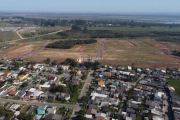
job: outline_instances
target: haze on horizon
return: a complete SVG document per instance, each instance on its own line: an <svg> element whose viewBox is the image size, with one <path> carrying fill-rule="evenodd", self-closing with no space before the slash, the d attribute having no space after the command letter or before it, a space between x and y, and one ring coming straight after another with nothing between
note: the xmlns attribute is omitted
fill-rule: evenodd
<svg viewBox="0 0 180 120"><path fill-rule="evenodd" d="M152 13L159 14L157 13L170 14L168 13L176 14L180 13L180 9L179 4L180 6L180 0L2 0L0 3L0 12L21 12L25 13L32 12L34 13L39 12L44 12L65 13L120 13L118 14L125 13L135 14L140 13Z"/></svg>

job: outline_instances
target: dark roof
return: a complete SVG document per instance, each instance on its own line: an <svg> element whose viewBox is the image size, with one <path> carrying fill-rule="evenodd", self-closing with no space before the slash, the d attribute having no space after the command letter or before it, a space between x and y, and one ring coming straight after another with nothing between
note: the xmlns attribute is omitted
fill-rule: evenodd
<svg viewBox="0 0 180 120"><path fill-rule="evenodd" d="M131 116L132 120L136 120L136 114L132 114L131 112L130 118Z"/></svg>
<svg viewBox="0 0 180 120"><path fill-rule="evenodd" d="M131 113L135 113L135 110L131 109L132 108L128 108L127 107L126 112Z"/></svg>
<svg viewBox="0 0 180 120"><path fill-rule="evenodd" d="M177 118L175 119L179 118L180 120L180 113L174 112L174 118Z"/></svg>
<svg viewBox="0 0 180 120"><path fill-rule="evenodd" d="M19 91L16 96L16 97L20 98L24 96L24 95L27 93L23 91Z"/></svg>
<svg viewBox="0 0 180 120"><path fill-rule="evenodd" d="M93 108L91 109L96 109L97 111L98 107L97 105L90 104L88 108L90 109Z"/></svg>
<svg viewBox="0 0 180 120"><path fill-rule="evenodd" d="M27 112L25 113L27 114L31 114L35 111L37 111L35 110L39 107L35 106L31 106Z"/></svg>
<svg viewBox="0 0 180 120"><path fill-rule="evenodd" d="M62 119L62 115L60 115L49 113L51 114L49 114L45 116L45 120L61 120Z"/></svg>

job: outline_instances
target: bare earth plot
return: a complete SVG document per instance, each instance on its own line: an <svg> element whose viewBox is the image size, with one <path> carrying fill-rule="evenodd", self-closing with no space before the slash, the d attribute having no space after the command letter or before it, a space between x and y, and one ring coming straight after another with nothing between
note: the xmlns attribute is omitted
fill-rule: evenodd
<svg viewBox="0 0 180 120"><path fill-rule="evenodd" d="M168 63L174 61L172 62L176 63L180 62L180 60L172 57L173 56L167 56L170 54L166 54L164 50L166 49L169 53L172 48L168 47L163 44L159 43L156 42L158 41L150 40L119 40L118 43L122 45L121 46L117 46L113 44L116 43L116 40L109 40L105 42L105 49L103 53L103 59L112 60L127 60L136 61L140 61L147 62L145 61L153 62L157 62ZM170 44L174 44L176 43L172 43Z"/></svg>
<svg viewBox="0 0 180 120"><path fill-rule="evenodd" d="M25 60L42 61L48 58L52 58L50 59L53 60L61 61L67 58L72 58L77 59L78 57L89 58L94 58L98 56L99 54L101 58L102 56L101 62L113 64L127 64L136 63L137 66L141 66L162 67L160 66L169 67L173 67L180 66L180 59L171 55L170 54L171 51L175 49L176 50L180 50L180 44L175 43L171 42L161 42L145 38L147 39L98 39L98 42L93 44L81 45L77 45L70 49L53 49L45 48L45 46L51 41L44 41L32 43L28 43L20 44L0 53L2 58L9 59L19 58L19 57L27 59ZM101 47L104 48L100 49ZM102 46L103 42L103 47ZM97 53L100 52L102 53Z"/></svg>

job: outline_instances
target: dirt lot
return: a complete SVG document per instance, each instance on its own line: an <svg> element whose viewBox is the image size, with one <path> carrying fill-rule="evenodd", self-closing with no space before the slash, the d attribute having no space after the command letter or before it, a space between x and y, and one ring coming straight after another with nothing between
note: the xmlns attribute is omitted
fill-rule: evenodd
<svg viewBox="0 0 180 120"><path fill-rule="evenodd" d="M83 45L77 45L70 49L48 49L46 48L31 55L31 56L25 59L29 60L38 61L42 61L46 59L47 58L51 58L51 60L56 60L61 61L65 59L66 58L72 58L77 59L78 57L89 58L89 57L94 58L96 55L100 46L100 41L101 43L103 42L105 47L104 48L102 56L103 60L112 60L113 65L114 64L113 61L117 60L126 61L144 62L157 63L164 63L166 67L167 65L165 64L172 63L180 63L180 59L172 56L170 55L170 51L175 50L180 50L180 44L169 42L160 42L150 39L145 38L147 39L98 39L98 42L93 44ZM48 44L51 41L45 41L47 42L42 42L28 43L20 44L9 49L1 53L1 57L6 59L10 59L17 58L24 55L31 53L31 52ZM149 64L148 66L156 67L163 66L162 64L157 65ZM147 66L147 65L143 63L143 66Z"/></svg>

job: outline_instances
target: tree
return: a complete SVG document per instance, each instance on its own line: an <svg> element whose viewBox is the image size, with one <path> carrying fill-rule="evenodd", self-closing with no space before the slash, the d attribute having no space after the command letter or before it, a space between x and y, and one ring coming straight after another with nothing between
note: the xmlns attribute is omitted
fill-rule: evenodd
<svg viewBox="0 0 180 120"><path fill-rule="evenodd" d="M4 108L1 107L0 110L0 117L1 117L5 116L5 112L6 113L4 109Z"/></svg>
<svg viewBox="0 0 180 120"><path fill-rule="evenodd" d="M64 73L64 70L61 68L58 69L58 74L60 74L60 75Z"/></svg>
<svg viewBox="0 0 180 120"><path fill-rule="evenodd" d="M52 65L57 65L57 61L55 59L52 63Z"/></svg>
<svg viewBox="0 0 180 120"><path fill-rule="evenodd" d="M76 120L87 120L87 118L83 116L79 115L76 117Z"/></svg>
<svg viewBox="0 0 180 120"><path fill-rule="evenodd" d="M50 58L47 58L44 62L46 63L44 64L49 64L50 62Z"/></svg>
<svg viewBox="0 0 180 120"><path fill-rule="evenodd" d="M24 82L21 86L22 88L28 86L29 82Z"/></svg>

